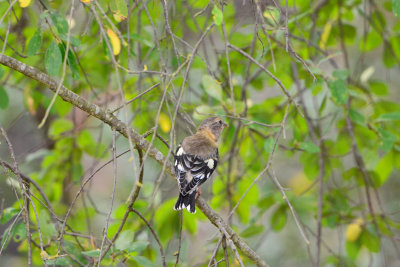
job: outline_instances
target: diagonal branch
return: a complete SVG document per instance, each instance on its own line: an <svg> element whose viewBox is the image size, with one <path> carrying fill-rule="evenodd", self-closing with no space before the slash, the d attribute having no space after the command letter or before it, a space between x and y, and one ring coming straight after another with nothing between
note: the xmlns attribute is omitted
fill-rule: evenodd
<svg viewBox="0 0 400 267"><path fill-rule="evenodd" d="M66 88L65 86L61 85L58 94L63 100L72 104L92 116L97 118L107 124L127 138L130 137L132 142L135 143L138 148L148 152L148 155L154 159L160 164L164 164L165 157L158 149L151 145L144 137L121 121L109 111L106 111L94 104L90 103L85 99ZM197 198L197 205L202 212L207 216L211 223L218 227L219 229L223 228L229 236L229 237L238 249L258 266L264 267L268 266L262 258L252 250L242 238L234 232L232 228L223 220L221 216L212 209L203 198ZM57 90L58 83L46 74L39 70L4 54L0 54L0 64L4 65L21 73L26 76L31 78L45 85L54 92ZM169 160L166 164L166 171L174 178L174 168Z"/></svg>

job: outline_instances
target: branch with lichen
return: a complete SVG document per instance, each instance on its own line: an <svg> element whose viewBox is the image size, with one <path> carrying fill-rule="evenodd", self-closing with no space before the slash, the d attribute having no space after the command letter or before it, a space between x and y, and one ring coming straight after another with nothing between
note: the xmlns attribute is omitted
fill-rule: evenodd
<svg viewBox="0 0 400 267"><path fill-rule="evenodd" d="M144 137L121 121L109 111L106 111L97 105L89 102L85 99L66 88L63 84L58 90L58 96L62 98L66 102L70 103L90 115L97 118L111 127L127 138L131 137L131 142L135 143L138 148L148 152L149 156L154 159L160 164L164 164L165 158L163 154L155 147L151 145ZM250 248L244 240L238 235L232 229L223 219L219 214L212 209L204 199L200 197L197 200L197 205L202 212L206 215L210 222L220 229L224 229L224 232L230 236L226 237L231 240L240 251L257 265L265 267L269 265L264 260ZM24 75L37 81L45 85L55 93L57 89L58 83L49 76L41 71L35 68L6 55L0 53L0 64L1 64L17 71ZM171 162L167 162L166 167L167 172L174 178L174 169Z"/></svg>

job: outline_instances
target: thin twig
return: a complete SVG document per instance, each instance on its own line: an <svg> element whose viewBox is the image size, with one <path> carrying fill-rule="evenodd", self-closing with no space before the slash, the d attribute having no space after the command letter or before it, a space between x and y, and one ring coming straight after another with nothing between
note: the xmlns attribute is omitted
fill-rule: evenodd
<svg viewBox="0 0 400 267"><path fill-rule="evenodd" d="M130 196L129 197L128 207L126 208L125 213L122 219L118 229L111 240L111 241L108 246L104 251L104 255L106 255L109 250L114 243L116 241L124 226L130 213L131 209L136 201L139 195L139 193L142 187L143 181L144 172L144 168L141 168L141 171L139 177L139 181L133 185L133 191L134 193ZM139 163L141 167L143 164L143 154L142 150L138 149L137 149L139 156Z"/></svg>
<svg viewBox="0 0 400 267"><path fill-rule="evenodd" d="M183 220L183 210L180 210L179 215L180 221L180 225L178 241L178 249L176 255L176 261L174 266L177 267L177 266L179 262L181 250L182 236Z"/></svg>
<svg viewBox="0 0 400 267"><path fill-rule="evenodd" d="M140 98L145 94L149 92L153 89L159 85L161 84L159 83L158 83L154 85L144 91L135 97L126 102L122 105L118 107L111 111L111 113L114 113L127 105L128 105L139 98Z"/></svg>
<svg viewBox="0 0 400 267"><path fill-rule="evenodd" d="M18 179L17 179L20 187L21 193L23 196L23 204L22 209L24 213L24 218L27 235L28 245L28 266L32 266L32 239L30 225L29 207L30 203L30 184L25 182L22 178L19 169L18 164L15 157L14 150L12 144L9 139L5 130L0 125L0 132L4 138L8 147L9 153L14 165Z"/></svg>
<svg viewBox="0 0 400 267"><path fill-rule="evenodd" d="M293 103L300 114L302 116L304 115L298 106L298 105L280 80L267 69L255 59L251 56L241 49L229 43L228 46L229 47L238 52L249 59L261 69L266 73L278 84L282 91L287 97L289 101L289 102Z"/></svg>
<svg viewBox="0 0 400 267"><path fill-rule="evenodd" d="M165 261L165 257L164 250L162 246L161 242L158 237L153 228L143 215L141 215L141 213L135 209L133 208L131 208L131 212L132 211L138 215L143 221L149 229L151 232L156 241L159 246L161 256L162 264L163 267L167 267L167 265Z"/></svg>
<svg viewBox="0 0 400 267"><path fill-rule="evenodd" d="M104 256L106 253L103 254L102 252L107 235L109 224L111 217L114 202L116 186L117 178L117 170L116 149L116 132L114 128L113 131L113 145L112 149L113 155L113 185L111 199L110 208L106 218L104 230L103 228L103 237L100 249L98 264L99 267Z"/></svg>

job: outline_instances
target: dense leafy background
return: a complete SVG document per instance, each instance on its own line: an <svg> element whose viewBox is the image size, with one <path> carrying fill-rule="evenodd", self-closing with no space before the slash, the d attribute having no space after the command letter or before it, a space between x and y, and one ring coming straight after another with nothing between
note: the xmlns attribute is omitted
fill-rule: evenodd
<svg viewBox="0 0 400 267"><path fill-rule="evenodd" d="M141 134L149 132L147 139L165 155L169 154L167 146L148 131L153 129L174 148L204 118L212 114L223 116L230 126L223 134L220 146L221 161L214 178L203 187L203 194L210 204L270 266L396 266L400 261L399 239L400 221L399 213L400 123L399 65L400 55L400 1L354 0L322 1L297 0L275 1L167 1L127 1L123 0L79 1L20 0L0 2L0 48L4 54L44 71L74 92L105 109L113 110L135 97L141 96L114 113ZM33 265L49 264L82 266L96 264L104 237L103 232L108 223L107 237L111 239L117 231L127 209L128 197L139 175L139 155L135 149L119 157L116 166L112 163L114 147L117 155L132 147L124 137L117 135L113 146L113 132L109 127L58 97L52 102L53 94L41 84L9 68L0 67L0 123L11 141L21 173L29 176L42 188L61 224L54 219L38 190L31 186L32 199L29 211ZM179 213L172 210L177 194L176 182L163 171L161 165L145 155L143 185L133 207L148 220L163 245L168 266L174 266L178 249L180 222ZM0 263L11 266L26 266L29 257L26 225L18 176L3 165L0 175ZM135 213L131 213L102 265L161 266L160 250L150 230ZM183 235L179 266L207 266L220 236L219 232L199 210L194 216L183 211ZM13 165L5 138L1 136L0 159ZM89 177L93 177L72 207L76 192ZM61 226L70 206L71 211L66 224L63 239L59 239ZM240 266L229 246L228 258L232 266ZM215 255L217 261L225 258L222 246ZM241 254L245 266L252 266L252 262ZM50 113L42 127L38 128L48 109ZM292 205L300 225L296 223L288 202ZM227 214L241 201L229 220ZM117 173L115 193L113 184L115 169ZM111 210L111 194L115 198Z"/></svg>

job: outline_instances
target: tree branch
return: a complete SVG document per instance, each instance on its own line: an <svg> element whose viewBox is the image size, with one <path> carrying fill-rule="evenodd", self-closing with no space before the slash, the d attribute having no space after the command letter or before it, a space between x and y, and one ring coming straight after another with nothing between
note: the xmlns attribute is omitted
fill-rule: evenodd
<svg viewBox="0 0 400 267"><path fill-rule="evenodd" d="M95 117L107 124L127 138L130 137L132 142L136 144L138 148L148 152L148 155L154 159L160 164L164 164L165 157L158 149L153 146L141 135L121 121L110 112L104 110L98 106L89 102L85 99L71 91L62 85L59 90L58 94L64 101L68 102L94 117ZM262 258L252 250L242 238L236 234L230 226L223 220L221 216L212 209L203 198L198 198L196 202L199 208L217 228L223 228L238 249L258 266L266 267L268 266ZM26 76L31 78L45 85L54 92L57 90L58 83L46 74L35 68L6 55L0 53L0 64L4 65L21 73ZM166 167L167 172L174 178L174 169L171 162L167 162Z"/></svg>

